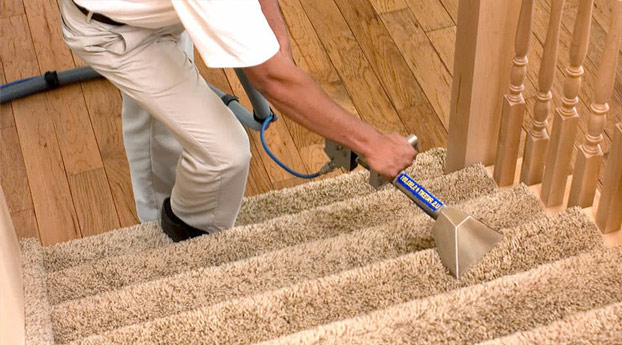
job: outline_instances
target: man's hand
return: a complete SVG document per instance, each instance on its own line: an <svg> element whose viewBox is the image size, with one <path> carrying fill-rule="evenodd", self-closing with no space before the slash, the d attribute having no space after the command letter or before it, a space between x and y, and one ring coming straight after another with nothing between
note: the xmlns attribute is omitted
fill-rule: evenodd
<svg viewBox="0 0 622 345"><path fill-rule="evenodd" d="M397 133L383 134L379 133L379 137L371 142L368 149L362 155L370 169L384 176L390 181L403 170L412 164L418 152L413 148L406 138Z"/></svg>

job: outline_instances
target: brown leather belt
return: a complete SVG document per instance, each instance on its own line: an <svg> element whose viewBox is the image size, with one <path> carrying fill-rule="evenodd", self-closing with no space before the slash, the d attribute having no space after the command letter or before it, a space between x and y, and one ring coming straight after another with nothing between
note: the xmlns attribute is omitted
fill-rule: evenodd
<svg viewBox="0 0 622 345"><path fill-rule="evenodd" d="M108 17L102 14L96 13L92 13L91 19L105 24L117 26L122 26L126 24L122 23L115 21ZM84 15L88 16L91 11L79 5L74 2L74 4Z"/></svg>

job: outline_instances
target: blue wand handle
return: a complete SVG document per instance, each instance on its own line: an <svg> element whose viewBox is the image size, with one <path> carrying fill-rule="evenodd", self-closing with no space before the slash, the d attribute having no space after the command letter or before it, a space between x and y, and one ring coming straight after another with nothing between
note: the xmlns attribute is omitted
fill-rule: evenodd
<svg viewBox="0 0 622 345"><path fill-rule="evenodd" d="M427 214L434 219L438 218L441 209L445 206L444 203L418 183L404 172L400 172L391 183L405 194L418 206Z"/></svg>

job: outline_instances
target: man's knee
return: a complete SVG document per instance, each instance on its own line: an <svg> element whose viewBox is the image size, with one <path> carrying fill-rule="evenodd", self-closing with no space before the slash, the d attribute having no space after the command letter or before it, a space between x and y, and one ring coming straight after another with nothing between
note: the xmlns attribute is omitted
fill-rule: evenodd
<svg viewBox="0 0 622 345"><path fill-rule="evenodd" d="M223 145L218 148L218 152L213 152L212 157L217 156L218 163L216 169L231 175L236 175L247 171L250 164L251 157L250 146L248 139L244 138L246 140L240 140L223 143Z"/></svg>
<svg viewBox="0 0 622 345"><path fill-rule="evenodd" d="M241 145L231 152L228 165L230 170L237 172L244 172L248 171L248 169L250 162L252 156L250 151L250 147L248 143L245 145Z"/></svg>

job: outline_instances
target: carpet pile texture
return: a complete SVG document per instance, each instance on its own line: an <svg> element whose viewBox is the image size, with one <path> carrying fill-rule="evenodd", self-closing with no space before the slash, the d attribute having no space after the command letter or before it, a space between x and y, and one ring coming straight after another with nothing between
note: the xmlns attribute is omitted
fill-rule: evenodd
<svg viewBox="0 0 622 345"><path fill-rule="evenodd" d="M377 191L367 185L368 172L361 171L244 199L235 228L174 244L162 232L157 221L43 248L35 239L22 239L28 344L369 344L622 344L622 248L604 248L598 231L580 209L572 208L554 215L545 215L537 198L523 185L499 190L480 164L443 176L445 150L436 148L421 154L407 172L446 203L459 207L505 235L502 241L460 280L453 278L440 262L430 230L434 221L415 207L406 197L390 186Z"/></svg>

